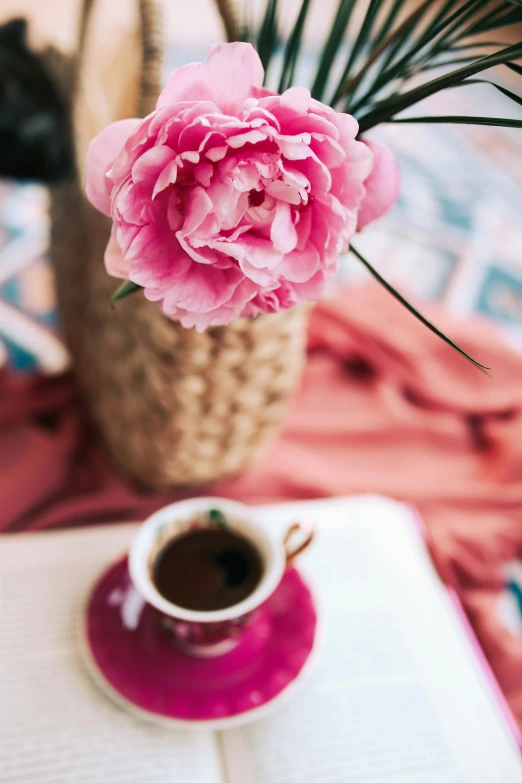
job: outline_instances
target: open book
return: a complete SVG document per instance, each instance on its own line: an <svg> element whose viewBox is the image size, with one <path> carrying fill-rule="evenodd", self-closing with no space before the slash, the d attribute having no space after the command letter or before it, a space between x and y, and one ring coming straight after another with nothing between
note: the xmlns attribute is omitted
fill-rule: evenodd
<svg viewBox="0 0 522 783"><path fill-rule="evenodd" d="M443 588L428 558L414 514L405 506L382 498L368 497L291 504L266 508L266 523L277 527L303 515L316 519L319 532L316 542L300 563L318 591L326 624L315 668L290 700L255 724L218 734L161 728L137 720L110 702L91 681L80 657L77 626L88 591L101 569L126 549L136 526L124 525L65 532L0 537L0 783L315 783L521 783L522 763L515 733L493 683L447 591Z"/></svg>

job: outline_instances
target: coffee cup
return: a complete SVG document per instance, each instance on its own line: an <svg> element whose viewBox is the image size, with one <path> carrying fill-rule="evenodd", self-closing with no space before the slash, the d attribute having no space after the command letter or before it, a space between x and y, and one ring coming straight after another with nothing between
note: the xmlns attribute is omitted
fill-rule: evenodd
<svg viewBox="0 0 522 783"><path fill-rule="evenodd" d="M279 584L286 568L313 540L313 528L304 522L292 522L282 535L276 535L264 525L255 509L237 502L216 498L195 498L174 503L157 511L141 525L133 541L129 556L129 570L133 585L143 599L157 610L166 629L180 648L189 655L210 657L227 653L239 643L242 634L254 619L257 611L271 596Z"/></svg>

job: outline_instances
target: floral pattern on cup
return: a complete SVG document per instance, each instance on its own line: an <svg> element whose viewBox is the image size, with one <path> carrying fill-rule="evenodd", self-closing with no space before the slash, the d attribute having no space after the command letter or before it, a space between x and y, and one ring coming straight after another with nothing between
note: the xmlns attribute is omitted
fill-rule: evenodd
<svg viewBox="0 0 522 783"><path fill-rule="evenodd" d="M214 656L217 649L221 654L235 647L242 634L251 624L257 613L255 611L246 615L217 623L195 622L188 622L170 617L162 616L163 627L171 633L177 645L193 654L197 654L201 656L210 655Z"/></svg>

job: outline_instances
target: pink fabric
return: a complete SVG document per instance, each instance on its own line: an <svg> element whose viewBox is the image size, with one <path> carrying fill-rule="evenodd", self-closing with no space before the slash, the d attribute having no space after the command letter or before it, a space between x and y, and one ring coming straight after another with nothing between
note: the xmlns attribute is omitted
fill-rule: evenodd
<svg viewBox="0 0 522 783"><path fill-rule="evenodd" d="M302 388L289 413L282 436L262 461L238 478L208 491L253 503L375 491L417 504L427 526L429 543L442 576L459 595L520 725L522 721L522 639L512 635L497 618L496 603L503 584L501 569L503 561L522 556L522 360L485 325L453 323L441 313L432 314L437 323L477 359L492 368L492 378L486 377L427 331L387 295L374 286L359 292L351 290L317 307L311 320L308 363ZM35 530L97 522L139 519L174 497L135 493L110 467L79 410L69 378L23 382L4 374L0 383L0 530Z"/></svg>

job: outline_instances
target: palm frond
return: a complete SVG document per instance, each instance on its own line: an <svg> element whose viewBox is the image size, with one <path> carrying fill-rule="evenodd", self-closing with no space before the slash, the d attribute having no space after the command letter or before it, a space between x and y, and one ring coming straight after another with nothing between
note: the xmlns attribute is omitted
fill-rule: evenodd
<svg viewBox="0 0 522 783"><path fill-rule="evenodd" d="M363 21L357 35L351 45L349 55L341 79L343 83L350 77L353 67L357 61L361 52L367 48L368 43L371 38L371 32L382 4L381 0L370 0L370 2Z"/></svg>
<svg viewBox="0 0 522 783"><path fill-rule="evenodd" d="M505 41L474 41L468 44L454 45L450 48L452 52L475 50L482 48L501 47L505 47L506 43Z"/></svg>
<svg viewBox="0 0 522 783"><path fill-rule="evenodd" d="M516 73L522 76L522 67L514 63L508 62L504 64L510 69Z"/></svg>
<svg viewBox="0 0 522 783"><path fill-rule="evenodd" d="M411 117L388 120L394 124L401 123L458 124L508 127L522 129L522 120L518 120L506 118L450 115L444 116L430 115L422 117Z"/></svg>
<svg viewBox="0 0 522 783"><path fill-rule="evenodd" d="M350 103L353 99L353 91L362 81L373 65L382 57L379 70L384 72L388 68L400 51L407 43L425 13L431 4L431 0L426 0L416 8L380 43L359 70L352 78L340 83L334 97L335 103L345 94L351 95L346 111L353 112L350 108ZM376 83L374 83L357 105L363 105L375 89Z"/></svg>
<svg viewBox="0 0 522 783"><path fill-rule="evenodd" d="M387 281L380 274L370 262L352 245L350 245L350 250L376 280L401 304L425 326L469 361L478 368L487 373L490 368L483 365L472 357L440 330L424 316Z"/></svg>
<svg viewBox="0 0 522 783"><path fill-rule="evenodd" d="M265 78L278 41L278 24L277 20L278 4L278 0L268 0L262 23L258 34L256 47L265 72Z"/></svg>
<svg viewBox="0 0 522 783"><path fill-rule="evenodd" d="M373 37L370 49L370 55L373 55L376 49L380 47L382 43L386 40L389 33L392 30L399 15L404 6L405 0L394 0L384 18L382 23Z"/></svg>
<svg viewBox="0 0 522 783"><path fill-rule="evenodd" d="M455 4L446 2L441 10L446 12L438 22L426 25L424 31L417 36L413 44L401 58L390 67L385 67L375 82L374 90L393 79L399 77L404 70L410 66L414 56L421 52L430 42L438 43L438 35L447 36L450 29L464 17L472 7L477 5L482 0L467 0L448 16L447 12L451 11ZM433 7L433 3L420 5L418 10L427 16L427 11Z"/></svg>
<svg viewBox="0 0 522 783"><path fill-rule="evenodd" d="M433 79L419 86L377 103L372 109L360 118L360 129L362 133L382 122L386 122L403 110L442 90L460 83L467 78L490 68L496 65L508 63L512 60L522 57L522 42L505 48L500 51L477 60L456 70Z"/></svg>
<svg viewBox="0 0 522 783"><path fill-rule="evenodd" d="M467 84L485 84L493 87L502 93L516 103L522 106L522 97L514 93L508 89L498 84L487 79L466 79L462 84L463 87Z"/></svg>
<svg viewBox="0 0 522 783"><path fill-rule="evenodd" d="M522 0L337 0L335 14L318 56L317 67L311 86L312 97L352 114L358 119L360 135L381 123L450 123L522 128L522 120L506 118L457 115L427 116L402 116L402 112L439 91L476 83L488 83L517 105L522 105L522 82L516 93L496 82L478 76L491 68L502 66L509 68L518 78L522 77L522 66L516 62L522 58L522 41L509 46L503 41L504 29L522 25ZM280 44L282 51L281 67L278 73L279 91L283 91L294 83L297 64L302 53L305 26L313 10L321 7L322 0L301 0L299 12L286 39L279 39L277 20L278 0L266 0L265 11L257 39L258 50L265 68L269 67L275 47ZM380 283L429 328L475 364L483 368L424 318L352 247L352 251ZM436 69L445 71L432 78L428 75Z"/></svg>
<svg viewBox="0 0 522 783"><path fill-rule="evenodd" d="M282 92L292 85L296 66L301 46L302 39L311 0L302 0L301 7L285 48L282 71L279 83L278 92Z"/></svg>
<svg viewBox="0 0 522 783"><path fill-rule="evenodd" d="M339 0L339 4L329 33L319 59L319 63L317 73L311 88L311 93L313 97L319 100L323 99L324 91L330 76L333 62L338 53L342 43L350 21L351 15L357 0Z"/></svg>
<svg viewBox="0 0 522 783"><path fill-rule="evenodd" d="M397 106L422 99L422 91L417 87L409 89L411 79L434 69L460 65L475 69L475 63L481 63L480 49L498 49L495 55L505 52L498 62L511 66L518 55L501 41L483 39L488 32L522 23L522 0L401 0L338 0L333 20L318 57L317 69L311 85L312 97L323 101L329 97L331 104L356 115L366 129L381 121L386 121L401 109ZM320 7L321 0L301 0L300 9L288 36L281 41L277 21L279 6L278 0L266 0L264 14L257 38L257 47L265 69L270 65L275 48L281 44L282 58L278 76L279 92L294 84L296 67L302 52L305 26L312 10ZM435 92L454 84L444 81L437 85ZM336 85L331 85L334 71L341 74ZM382 114L386 107L394 110L392 115ZM340 56L345 56L344 67L339 67ZM479 73L483 66L479 64L473 73Z"/></svg>

